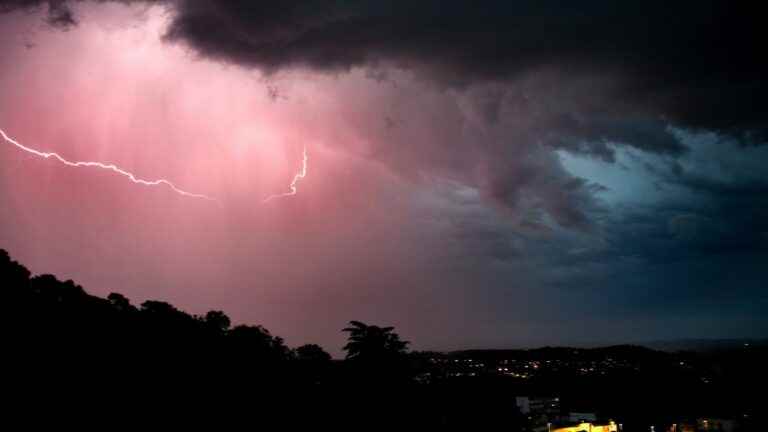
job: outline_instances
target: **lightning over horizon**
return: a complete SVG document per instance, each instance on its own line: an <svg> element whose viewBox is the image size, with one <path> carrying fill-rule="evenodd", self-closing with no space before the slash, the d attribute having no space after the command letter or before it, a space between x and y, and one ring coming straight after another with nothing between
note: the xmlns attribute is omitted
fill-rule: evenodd
<svg viewBox="0 0 768 432"><path fill-rule="evenodd" d="M298 191L297 189L297 185L300 180L306 177L307 172L308 158L306 146L304 146L303 151L302 166L300 171L296 174L295 174L293 179L289 186L289 192L278 194L271 195L264 199L262 203L266 203L276 198L281 198L296 195Z"/></svg>
<svg viewBox="0 0 768 432"><path fill-rule="evenodd" d="M52 158L60 162L65 165L73 167L90 167L108 170L128 178L131 182L146 186L154 186L165 185L177 194L188 197L208 200L220 203L218 199L202 194L194 193L183 190L167 179L149 180L142 179L137 177L132 173L121 168L114 164L108 164L92 161L77 161L73 162L66 159L54 152L44 152L25 146L9 136L4 130L0 129L0 134L5 141L26 152L46 159Z"/></svg>

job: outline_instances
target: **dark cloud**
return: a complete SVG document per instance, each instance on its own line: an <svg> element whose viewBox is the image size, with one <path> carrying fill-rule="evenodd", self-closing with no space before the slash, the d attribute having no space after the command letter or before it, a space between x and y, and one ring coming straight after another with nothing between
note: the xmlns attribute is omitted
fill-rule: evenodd
<svg viewBox="0 0 768 432"><path fill-rule="evenodd" d="M382 2L304 1L274 2L187 0L176 3L177 13L167 38L187 43L205 56L273 71L285 68L301 67L329 71L345 70L352 67L388 64L409 68L444 84L459 85L482 81L508 81L538 69L551 67L568 74L598 73L617 81L610 106L598 107L606 114L615 114L617 110L636 116L662 119L688 127L710 129L739 135L751 129L753 139L765 139L768 90L763 83L768 67L759 42L765 34L757 11L746 5L715 1L649 2L589 1L570 6L557 1L477 2L462 1Z"/></svg>
<svg viewBox="0 0 768 432"><path fill-rule="evenodd" d="M610 146L611 143L630 144L647 151L656 153L677 154L684 152L685 148L680 142L668 129L665 123L657 120L639 119L593 118L562 113L559 117L552 120L549 134L542 130L542 136L548 136L550 145L575 152L592 154L607 160L613 161L613 151Z"/></svg>
<svg viewBox="0 0 768 432"><path fill-rule="evenodd" d="M768 135L768 87L764 84L768 63L758 44L764 35L757 10L748 5L722 1L638 2L587 1L571 6L558 1L423 1L355 2L328 0L270 2L197 0L114 0L123 3L166 4L172 16L165 39L187 45L206 58L260 69L268 74L296 68L331 73L344 72L356 67L366 68L368 76L395 82L389 70L407 70L436 87L464 94L484 132L467 137L460 122L444 127L444 131L431 134L434 145L408 135L407 113L395 112L384 119L388 135L381 142L394 141L395 145L373 149L369 156L386 162L396 171L410 174L427 169L479 188L482 193L508 208L529 213L525 223L537 226L547 217L564 226L584 228L590 224L584 208L592 206L590 188L567 175L542 149L564 149L612 161L616 144L632 146L653 153L677 156L687 151L669 126L706 130L738 138L743 143L763 143ZM66 0L0 0L2 10L48 5L48 21L64 28L76 22ZM418 141L419 149L408 147Z"/></svg>
<svg viewBox="0 0 768 432"><path fill-rule="evenodd" d="M63 0L49 2L48 23L55 27L68 28L76 24L74 16L71 10L65 5Z"/></svg>
<svg viewBox="0 0 768 432"><path fill-rule="evenodd" d="M68 4L69 0L0 0L0 12L8 12L19 9L29 11L37 9L43 6L47 8L47 23L55 27L65 29L70 27L76 25L75 16Z"/></svg>
<svg viewBox="0 0 768 432"><path fill-rule="evenodd" d="M768 61L762 53L761 41L767 36L760 11L752 4L710 0L668 2L592 0L573 5L557 1L489 1L479 2L450 0L359 2L332 0L297 1L270 1L158 0L138 3L169 3L175 12L167 37L187 44L206 57L270 71L299 67L334 72L361 66L394 66L414 70L424 77L451 86L494 81L511 81L541 68L554 68L565 75L557 90L567 95L572 76L597 74L613 82L609 103L593 106L609 125L604 139L627 138L610 119L619 115L649 121L671 122L684 127L714 130L754 142L764 142L768 136L768 89L763 80L768 73ZM2 0L0 6L5 9L49 3L49 21L65 26L75 21L62 0ZM648 139L669 140L641 125L640 136L632 136L633 141ZM492 118L499 109L491 103L485 107Z"/></svg>

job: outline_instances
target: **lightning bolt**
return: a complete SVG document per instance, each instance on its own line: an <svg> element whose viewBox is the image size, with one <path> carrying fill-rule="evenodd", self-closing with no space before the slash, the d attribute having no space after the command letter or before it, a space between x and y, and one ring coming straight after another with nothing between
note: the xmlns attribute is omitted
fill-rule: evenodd
<svg viewBox="0 0 768 432"><path fill-rule="evenodd" d="M303 151L303 156L301 170L294 176L292 181L289 186L289 192L269 196L263 200L263 203L266 203L276 198L281 198L296 195L297 193L297 183L302 179L306 177L307 171L308 158L306 146L304 146Z"/></svg>
<svg viewBox="0 0 768 432"><path fill-rule="evenodd" d="M0 128L0 134L5 141L26 152L46 159L52 158L67 166L76 167L89 167L102 169L110 171L128 178L131 182L146 186L155 186L164 185L170 188L174 192L185 197L198 198L213 201L219 203L217 199L201 194L194 193L183 190L167 179L147 180L136 177L133 173L127 171L113 164L105 164L100 162L86 161L78 161L72 162L53 152L43 152L26 146L18 142L6 134L7 133Z"/></svg>

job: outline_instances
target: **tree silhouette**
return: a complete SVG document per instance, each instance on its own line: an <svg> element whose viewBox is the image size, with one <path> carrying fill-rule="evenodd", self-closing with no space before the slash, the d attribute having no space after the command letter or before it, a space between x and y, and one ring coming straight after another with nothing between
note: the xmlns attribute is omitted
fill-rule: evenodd
<svg viewBox="0 0 768 432"><path fill-rule="evenodd" d="M264 364L269 362L273 364L290 359L291 354L290 350L286 347L282 338L276 336L272 336L270 332L262 326L238 325L229 331L227 335L230 345L236 356L242 361L258 362Z"/></svg>
<svg viewBox="0 0 768 432"><path fill-rule="evenodd" d="M118 311L123 312L132 310L136 310L135 309L127 298L121 294L117 293L110 293L107 297L107 299L114 308Z"/></svg>
<svg viewBox="0 0 768 432"><path fill-rule="evenodd" d="M368 325L359 321L349 321L350 327L346 327L341 331L349 333L348 338L348 343L342 348L347 352L346 357L349 360L362 361L373 361L378 362L396 359L401 357L407 353L408 341L402 341L398 334L394 333L394 327L381 327L373 325Z"/></svg>
<svg viewBox="0 0 768 432"><path fill-rule="evenodd" d="M208 311L203 319L203 321L208 328L217 332L223 333L230 329L231 321L229 318L224 312L220 311Z"/></svg>
<svg viewBox="0 0 768 432"><path fill-rule="evenodd" d="M305 344L293 350L293 356L296 366L294 369L296 374L300 377L301 381L310 382L317 384L329 381L333 365L331 356L317 344Z"/></svg>
<svg viewBox="0 0 768 432"><path fill-rule="evenodd" d="M294 350L294 355L297 360L301 362L322 363L326 363L331 361L331 357L321 346L314 344L306 344L299 347Z"/></svg>
<svg viewBox="0 0 768 432"><path fill-rule="evenodd" d="M3 285L11 289L18 290L24 288L28 283L30 272L25 267L12 260L11 259L5 250L0 250L0 281L2 281Z"/></svg>

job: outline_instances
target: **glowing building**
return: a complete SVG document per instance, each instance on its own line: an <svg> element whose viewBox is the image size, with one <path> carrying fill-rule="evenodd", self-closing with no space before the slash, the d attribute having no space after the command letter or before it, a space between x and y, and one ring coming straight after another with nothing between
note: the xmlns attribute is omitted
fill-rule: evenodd
<svg viewBox="0 0 768 432"><path fill-rule="evenodd" d="M612 421L605 425L596 425L592 423L584 422L574 426L562 427L558 427L550 430L553 432L618 432L618 428L616 424Z"/></svg>

